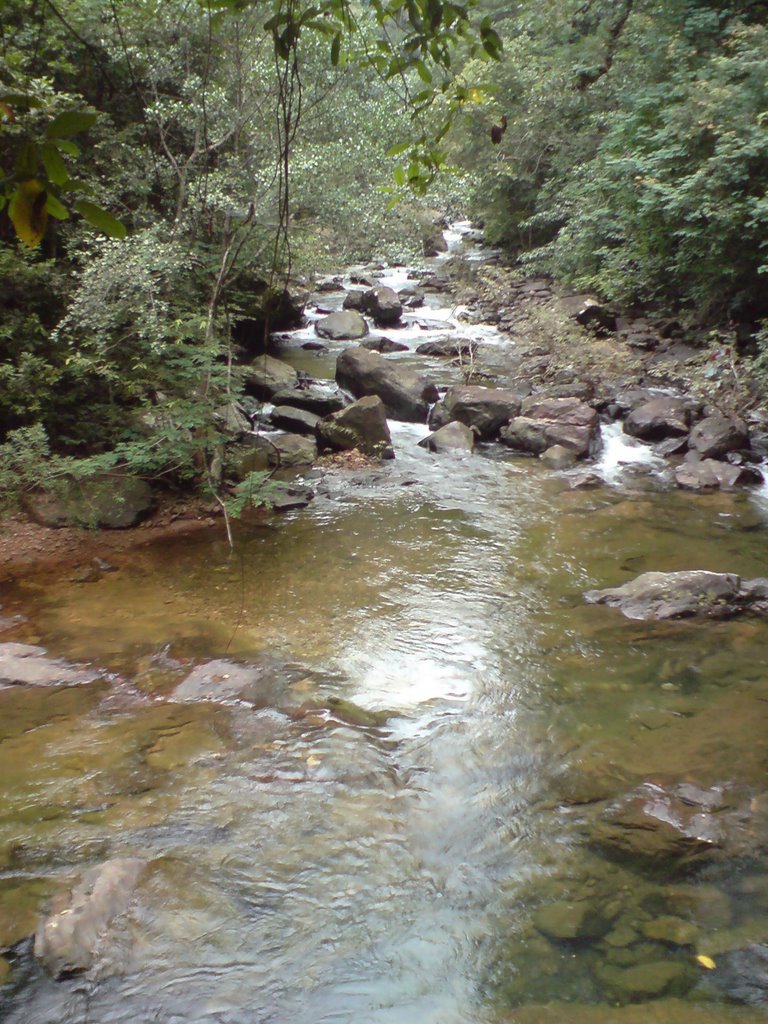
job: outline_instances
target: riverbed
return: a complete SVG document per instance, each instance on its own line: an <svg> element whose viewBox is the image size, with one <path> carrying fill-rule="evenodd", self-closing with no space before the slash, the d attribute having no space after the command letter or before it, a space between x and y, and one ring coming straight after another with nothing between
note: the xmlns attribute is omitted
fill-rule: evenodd
<svg viewBox="0 0 768 1024"><path fill-rule="evenodd" d="M731 1008L730 997L698 960L768 941L768 874L757 845L681 877L610 859L588 840L604 807L645 780L727 787L752 804L759 828L766 802L768 625L757 619L711 622L639 623L583 601L584 590L620 584L647 570L701 569L768 576L768 511L758 493L695 495L669 488L648 456L610 435L603 454L609 486L572 491L568 477L492 444L471 455L432 455L417 446L427 427L392 422L394 462L324 475L308 508L266 521L237 524L234 552L219 531L137 550L131 562L83 583L67 572L22 579L3 594L3 614L25 617L3 637L44 645L52 655L103 668L103 679L74 689L0 689L0 942L11 946L12 983L0 990L0 1021L50 1024L146 1022L240 1024L489 1024L501 1021L607 1020L608 1007L642 1001L657 1020L764 1020L764 1007ZM48 898L90 864L124 854L151 861L149 878L104 941L89 976L54 982L35 963L26 940ZM270 662L270 684L259 703L177 703L167 697L195 665L211 660ZM613 929L636 936L624 945L553 941L534 923L541 906L569 901L613 906ZM668 960L685 966L679 987L626 997L605 972ZM673 887L710 895L684 915L696 934L685 944L650 938L648 923L671 915ZM307 353L298 333L281 351L295 365L332 377L333 352ZM436 298L424 315L449 322L453 312ZM490 349L511 344L488 326L480 332ZM433 361L444 385L457 369Z"/></svg>

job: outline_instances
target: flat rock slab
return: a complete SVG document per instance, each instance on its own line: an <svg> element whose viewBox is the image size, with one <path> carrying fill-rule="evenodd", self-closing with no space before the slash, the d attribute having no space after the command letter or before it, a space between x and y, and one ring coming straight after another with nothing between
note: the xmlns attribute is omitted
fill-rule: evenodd
<svg viewBox="0 0 768 1024"><path fill-rule="evenodd" d="M47 687L65 685L69 686L89 683L99 678L99 672L71 665L48 657L45 648L19 643L0 643L0 685L21 685Z"/></svg>
<svg viewBox="0 0 768 1024"><path fill-rule="evenodd" d="M85 972L93 965L105 933L115 918L127 910L147 862L137 858L115 858L87 870L69 893L63 894L55 900L49 915L41 921L35 938L34 953L54 978Z"/></svg>
<svg viewBox="0 0 768 1024"><path fill-rule="evenodd" d="M768 580L758 579L746 581L734 574L695 570L673 573L648 572L619 587L588 591L584 596L586 601L618 608L627 618L645 620L662 620L687 617L708 618L725 618L747 611L765 613L768 609Z"/></svg>
<svg viewBox="0 0 768 1024"><path fill-rule="evenodd" d="M281 662L267 655L258 663L237 662L223 659L212 660L196 667L171 693L169 699L178 702L212 702L229 703L236 702L256 707L281 706L287 688L293 683L307 675L307 670L298 664Z"/></svg>

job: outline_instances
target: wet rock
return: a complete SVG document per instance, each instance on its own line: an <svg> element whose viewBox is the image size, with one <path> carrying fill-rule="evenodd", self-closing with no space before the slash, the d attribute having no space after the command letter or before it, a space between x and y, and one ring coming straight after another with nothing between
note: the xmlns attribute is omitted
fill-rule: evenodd
<svg viewBox="0 0 768 1024"><path fill-rule="evenodd" d="M375 395L383 401L388 415L395 419L411 422L426 422L429 404L438 398L436 387L424 377L410 368L386 359L376 352L371 352L361 347L347 348L337 359L336 380L342 387L346 387L358 398Z"/></svg>
<svg viewBox="0 0 768 1024"><path fill-rule="evenodd" d="M379 327L397 323L400 319L402 312L402 304L396 292L390 286L378 286L364 292L364 308Z"/></svg>
<svg viewBox="0 0 768 1024"><path fill-rule="evenodd" d="M265 659L262 663L248 664L221 659L217 659L198 666L170 693L169 700L179 702L205 702L210 701L221 703L236 701L259 707L265 706L274 699L276 677L280 676L282 667Z"/></svg>
<svg viewBox="0 0 768 1024"><path fill-rule="evenodd" d="M509 424L501 430L500 438L503 443L518 450L539 455L552 446L558 445L571 451L579 458L585 458L595 450L599 437L599 421L596 410L575 398L538 398L534 396L522 402L522 415L511 420Z"/></svg>
<svg viewBox="0 0 768 1024"><path fill-rule="evenodd" d="M398 292L398 296L404 308L415 309L422 307L425 302L425 297L422 291L416 288L410 287L404 287Z"/></svg>
<svg viewBox="0 0 768 1024"><path fill-rule="evenodd" d="M688 439L685 435L680 437L671 438L653 445L653 452L663 458L667 458L673 455L680 454L686 451L688 447Z"/></svg>
<svg viewBox="0 0 768 1024"><path fill-rule="evenodd" d="M322 342L309 340L303 343L301 348L308 351L326 352L329 348Z"/></svg>
<svg viewBox="0 0 768 1024"><path fill-rule="evenodd" d="M692 969L684 963L668 960L657 960L626 968L601 965L596 969L595 974L601 985L607 989L613 997L622 1002L634 1002L655 999L669 995L683 995L695 984L696 976Z"/></svg>
<svg viewBox="0 0 768 1024"><path fill-rule="evenodd" d="M443 232L439 230L436 230L423 239L423 255L428 258L437 256L448 251L448 244Z"/></svg>
<svg viewBox="0 0 768 1024"><path fill-rule="evenodd" d="M454 420L458 420L474 430L478 440L489 440L497 437L502 427L519 414L523 395L516 391L471 385L450 387L442 400L436 404L430 415L429 424L435 430Z"/></svg>
<svg viewBox="0 0 768 1024"><path fill-rule="evenodd" d="M384 404L377 395L363 397L346 408L323 419L318 423L317 432L320 442L334 449L343 450L359 449L364 454L384 459L395 458Z"/></svg>
<svg viewBox="0 0 768 1024"><path fill-rule="evenodd" d="M155 495L150 485L142 479L116 473L82 480L69 479L61 482L54 491L41 491L28 497L24 506L32 518L41 525L53 528L76 526L89 528L126 529L136 525L151 513L155 505Z"/></svg>
<svg viewBox="0 0 768 1024"><path fill-rule="evenodd" d="M317 280L314 286L316 291L320 293L327 293L343 290L343 282L341 276L326 276Z"/></svg>
<svg viewBox="0 0 768 1024"><path fill-rule="evenodd" d="M455 338L447 337L423 343L416 348L416 354L445 357L473 356L477 350L477 343L467 338Z"/></svg>
<svg viewBox="0 0 768 1024"><path fill-rule="evenodd" d="M573 316L577 323L592 330L599 335L603 335L614 332L617 326L616 316L596 300L591 298L584 298Z"/></svg>
<svg viewBox="0 0 768 1024"><path fill-rule="evenodd" d="M292 388L297 384L298 375L295 369L282 361L268 355L261 355L249 365L241 369L245 392L261 400L268 400L279 390Z"/></svg>
<svg viewBox="0 0 768 1024"><path fill-rule="evenodd" d="M251 422L244 408L237 402L230 402L214 411L214 422L219 430L228 434L237 435L247 432L251 430Z"/></svg>
<svg viewBox="0 0 768 1024"><path fill-rule="evenodd" d="M457 421L452 421L420 441L419 446L435 453L454 452L471 452L474 447L474 434L471 428Z"/></svg>
<svg viewBox="0 0 768 1024"><path fill-rule="evenodd" d="M730 1001L753 1006L761 1006L768 1005L768 945L754 944L744 948L724 953L718 958L716 970L712 974L711 980L722 994Z"/></svg>
<svg viewBox="0 0 768 1024"><path fill-rule="evenodd" d="M275 427L287 431L308 434L314 436L317 423L321 417L317 414L306 409L298 408L287 405L277 405L273 410L270 416L271 420Z"/></svg>
<svg viewBox="0 0 768 1024"><path fill-rule="evenodd" d="M352 289L346 293L342 306L344 310L353 310L360 313L364 313L366 306L365 299L366 293L366 289Z"/></svg>
<svg viewBox="0 0 768 1024"><path fill-rule="evenodd" d="M105 934L115 918L127 911L147 862L137 858L115 858L86 871L71 892L56 899L48 916L41 922L36 935L34 949L35 955L54 978L87 971L94 963Z"/></svg>
<svg viewBox="0 0 768 1024"><path fill-rule="evenodd" d="M591 471L586 471L573 476L570 480L569 485L571 490L590 490L599 488L604 486L605 482L599 474Z"/></svg>
<svg viewBox="0 0 768 1024"><path fill-rule="evenodd" d="M691 406L685 399L673 397L657 397L633 409L624 421L624 432L632 436L649 441L659 441L665 438L688 435L693 416Z"/></svg>
<svg viewBox="0 0 768 1024"><path fill-rule="evenodd" d="M689 884L672 885L665 888L663 894L665 904L673 916L691 919L701 928L709 931L730 927L733 919L733 910L729 896L715 885L700 883L695 885Z"/></svg>
<svg viewBox="0 0 768 1024"><path fill-rule="evenodd" d="M304 704L295 715L300 716L306 715L321 711L328 711L334 718L347 724L363 728L380 728L386 724L389 719L393 717L392 713L388 711L370 711L363 708L351 701L339 697L331 696L322 701Z"/></svg>
<svg viewBox="0 0 768 1024"><path fill-rule="evenodd" d="M369 332L368 326L362 315L354 310L347 309L342 311L336 312L322 318L315 323L315 331L319 337L331 340L357 340L366 336Z"/></svg>
<svg viewBox="0 0 768 1024"><path fill-rule="evenodd" d="M666 789L652 782L646 782L631 793L617 801L603 812L594 829L591 838L592 844L610 856L637 862L668 871L681 870L712 857L721 850L724 836L723 828L712 810L683 798L673 787Z"/></svg>
<svg viewBox="0 0 768 1024"><path fill-rule="evenodd" d="M689 447L699 453L702 459L719 459L731 452L746 448L749 444L749 435L747 425L740 419L728 417L719 412L709 415L694 426L689 436Z"/></svg>
<svg viewBox="0 0 768 1024"><path fill-rule="evenodd" d="M737 487L759 485L763 479L761 473L752 466L733 464L712 459L705 459L701 461L688 461L675 469L675 479L678 486L683 489L700 491L717 489L730 490Z"/></svg>
<svg viewBox="0 0 768 1024"><path fill-rule="evenodd" d="M759 580L743 582L738 575L695 570L672 573L648 572L619 587L587 592L584 596L589 603L605 604L619 609L626 617L634 619L666 619L688 617L724 618L750 607L762 612L765 599L763 581Z"/></svg>
<svg viewBox="0 0 768 1024"><path fill-rule="evenodd" d="M373 336L361 342L361 347L384 354L385 353L399 352L408 350L408 345L404 343L382 336Z"/></svg>
<svg viewBox="0 0 768 1024"><path fill-rule="evenodd" d="M575 465L578 459L577 454L571 449L559 444L556 444L546 449L541 455L541 461L554 470L563 470L568 469Z"/></svg>
<svg viewBox="0 0 768 1024"><path fill-rule="evenodd" d="M273 396L272 400L276 406L285 405L307 410L319 416L324 416L341 409L350 403L351 399L333 381L321 382L316 381L310 384L304 383L300 386L279 390Z"/></svg>
<svg viewBox="0 0 768 1024"><path fill-rule="evenodd" d="M642 924L641 929L643 936L648 939L674 947L681 947L694 946L700 933L698 928L690 922L672 915L655 918Z"/></svg>
<svg viewBox="0 0 768 1024"><path fill-rule="evenodd" d="M92 682L100 677L96 671L73 666L61 661L47 658L45 648L19 643L0 643L0 686L17 685L43 687L80 685Z"/></svg>
<svg viewBox="0 0 768 1024"><path fill-rule="evenodd" d="M309 485L300 483L281 483L270 493L269 504L274 512L286 512L305 508L314 498L314 492Z"/></svg>
<svg viewBox="0 0 768 1024"><path fill-rule="evenodd" d="M270 439L271 445L269 457L270 465L277 467L297 467L311 465L317 457L317 446L314 438L292 433L273 435Z"/></svg>
<svg viewBox="0 0 768 1024"><path fill-rule="evenodd" d="M534 915L533 922L537 929L548 938L555 941L589 941L599 939L610 930L611 920L588 900L571 902L561 901L541 907Z"/></svg>

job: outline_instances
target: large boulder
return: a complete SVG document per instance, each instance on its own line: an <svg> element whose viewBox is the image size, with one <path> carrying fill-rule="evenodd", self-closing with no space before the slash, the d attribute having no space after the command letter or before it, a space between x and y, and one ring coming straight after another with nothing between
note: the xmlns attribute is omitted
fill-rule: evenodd
<svg viewBox="0 0 768 1024"><path fill-rule="evenodd" d="M388 415L395 419L411 422L425 422L430 404L438 399L436 387L424 377L408 367L388 360L379 354L360 347L347 349L338 356L336 370L336 380L342 387L346 387L358 398L373 395L380 397L384 403Z"/></svg>
<svg viewBox="0 0 768 1024"><path fill-rule="evenodd" d="M369 350L376 351L382 354L396 352L407 351L409 346L405 343L381 335L377 335L367 338L361 342L361 346Z"/></svg>
<svg viewBox="0 0 768 1024"><path fill-rule="evenodd" d="M35 955L54 978L58 978L87 971L93 966L108 929L114 920L128 909L147 862L137 858L114 858L86 871L71 891L62 895L55 900L47 917L42 920L36 935L34 947Z"/></svg>
<svg viewBox="0 0 768 1024"><path fill-rule="evenodd" d="M748 609L764 613L768 596L768 580L759 579L744 581L736 574L720 573L694 570L668 573L648 572L619 587L587 592L584 596L588 602L608 605L617 608L628 618L661 620L686 617L717 618L728 617Z"/></svg>
<svg viewBox="0 0 768 1024"><path fill-rule="evenodd" d="M726 833L715 812L722 807L722 789L702 790L689 784L665 788L654 782L645 782L632 792L608 807L601 815L591 835L591 843L610 856L620 860L628 860L667 871L679 871L710 859L722 849Z"/></svg>
<svg viewBox="0 0 768 1024"><path fill-rule="evenodd" d="M268 468L293 468L311 465L317 457L317 446L314 437L293 433L274 433L267 435L253 433L247 437L247 444L238 445L228 460L230 471L236 478L243 479L251 472L264 470Z"/></svg>
<svg viewBox="0 0 768 1024"><path fill-rule="evenodd" d="M290 406L307 410L319 416L324 416L341 409L350 402L350 398L332 381L316 381L311 384L303 383L299 386L279 390L272 396L272 400L276 406Z"/></svg>
<svg viewBox="0 0 768 1024"><path fill-rule="evenodd" d="M688 490L710 490L715 489L730 490L740 486L747 486L761 484L763 477L755 467L744 465L736 465L709 458L698 461L686 461L675 469L675 478L678 486Z"/></svg>
<svg viewBox="0 0 768 1024"><path fill-rule="evenodd" d="M245 391L261 400L268 400L279 390L292 388L296 385L298 378L297 370L280 360L266 354L256 358L252 363L241 369Z"/></svg>
<svg viewBox="0 0 768 1024"><path fill-rule="evenodd" d="M364 307L377 325L384 326L396 323L400 320L402 312L402 304L396 292L390 286L377 286L364 293Z"/></svg>
<svg viewBox="0 0 768 1024"><path fill-rule="evenodd" d="M354 310L345 310L332 313L315 322L315 330L319 337L332 340L358 340L366 336L369 332L368 326L362 315Z"/></svg>
<svg viewBox="0 0 768 1024"><path fill-rule="evenodd" d="M634 408L624 422L624 432L632 436L649 441L658 441L666 438L687 435L691 426L693 414L690 402L682 398L672 397L657 397Z"/></svg>
<svg viewBox="0 0 768 1024"><path fill-rule="evenodd" d="M518 450L533 454L540 455L553 446L561 446L571 451L578 457L585 457L593 453L599 442L599 420L596 411L576 398L534 398L524 400L521 410L523 415L512 419L508 425L501 430L500 438L503 443Z"/></svg>
<svg viewBox="0 0 768 1024"><path fill-rule="evenodd" d="M474 431L459 421L452 421L418 442L419 446L424 448L433 453L458 452L471 452L474 447Z"/></svg>
<svg viewBox="0 0 768 1024"><path fill-rule="evenodd" d="M353 310L361 313L365 312L366 306L366 289L352 289L346 293L342 306L344 310Z"/></svg>
<svg viewBox="0 0 768 1024"><path fill-rule="evenodd" d="M269 417L276 428L290 432L306 434L314 436L317 424L321 417L317 414L306 409L299 408L289 405L277 405L272 411Z"/></svg>
<svg viewBox="0 0 768 1024"><path fill-rule="evenodd" d="M721 412L716 412L702 420L691 430L689 438L689 447L698 453L702 459L719 459L731 452L746 448L749 444L749 433L746 424L740 418L724 416Z"/></svg>
<svg viewBox="0 0 768 1024"><path fill-rule="evenodd" d="M68 686L86 684L100 677L96 671L74 666L61 661L48 658L44 648L21 643L8 642L0 644L0 686L16 685L35 686Z"/></svg>
<svg viewBox="0 0 768 1024"><path fill-rule="evenodd" d="M317 434L320 441L333 449L342 450L357 449L365 454L385 459L395 458L383 400L376 395L363 397L342 410L326 417L318 423Z"/></svg>
<svg viewBox="0 0 768 1024"><path fill-rule="evenodd" d="M26 501L26 507L31 517L42 525L54 528L77 526L89 528L126 529L135 525L151 513L155 504L155 495L150 485L142 479L122 474L93 477L83 480L70 479L62 482L53 491L41 491L29 496Z"/></svg>
<svg viewBox="0 0 768 1024"><path fill-rule="evenodd" d="M472 428L479 440L489 440L497 437L501 428L520 412L522 395L516 391L471 385L457 385L449 388L442 400L436 404L430 416L429 423L434 431L455 419Z"/></svg>
<svg viewBox="0 0 768 1024"><path fill-rule="evenodd" d="M449 336L420 344L416 349L417 354L444 357L457 357L474 355L478 347L476 342L468 338L453 338Z"/></svg>

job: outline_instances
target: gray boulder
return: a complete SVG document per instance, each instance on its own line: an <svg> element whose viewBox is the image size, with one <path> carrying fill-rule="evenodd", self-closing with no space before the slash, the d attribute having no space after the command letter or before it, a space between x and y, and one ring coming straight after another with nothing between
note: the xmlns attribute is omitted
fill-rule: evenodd
<svg viewBox="0 0 768 1024"><path fill-rule="evenodd" d="M342 408L350 402L350 397L346 394L332 381L317 381L310 384L303 383L295 388L281 390L275 393L273 400L275 405L288 405L307 410L321 416L325 416Z"/></svg>
<svg viewBox="0 0 768 1024"><path fill-rule="evenodd" d="M402 312L402 304L397 294L390 286L377 286L367 291L364 295L364 307L377 325L384 326L396 323L400 320Z"/></svg>
<svg viewBox="0 0 768 1024"><path fill-rule="evenodd" d="M246 393L250 394L261 400L268 400L281 389L292 388L296 385L298 377L297 370L280 360L266 354L256 358L253 362L241 370Z"/></svg>
<svg viewBox="0 0 768 1024"><path fill-rule="evenodd" d="M761 579L743 581L738 575L695 570L671 573L651 572L645 573L620 587L589 591L584 596L589 603L605 604L619 609L628 619L661 620L686 617L717 618L728 617L749 609L764 614L768 597L768 581Z"/></svg>
<svg viewBox="0 0 768 1024"><path fill-rule="evenodd" d="M419 446L433 453L456 452L471 452L474 447L474 431L459 421L452 421L420 441Z"/></svg>
<svg viewBox="0 0 768 1024"><path fill-rule="evenodd" d="M450 387L442 400L436 404L430 416L429 423L434 431L455 419L472 428L479 440L490 440L497 436L501 428L520 412L522 396L518 391L483 387L474 385Z"/></svg>
<svg viewBox="0 0 768 1024"><path fill-rule="evenodd" d="M353 310L361 313L365 312L366 306L366 290L362 289L354 289L347 292L343 301L343 309L348 310Z"/></svg>
<svg viewBox="0 0 768 1024"><path fill-rule="evenodd" d="M718 411L702 420L690 431L689 447L700 454L702 459L719 459L730 452L747 448L749 444L749 435L747 426L741 419L728 417Z"/></svg>
<svg viewBox="0 0 768 1024"><path fill-rule="evenodd" d="M684 489L697 491L717 489L730 490L738 487L760 484L763 478L759 471L753 467L745 465L737 465L712 459L705 459L701 461L687 461L675 469L675 478L678 486Z"/></svg>
<svg viewBox="0 0 768 1024"><path fill-rule="evenodd" d="M238 403L233 401L216 409L213 414L215 423L218 429L224 433L236 435L251 431L251 423L243 407Z"/></svg>
<svg viewBox="0 0 768 1024"><path fill-rule="evenodd" d="M71 891L55 900L48 916L41 921L35 938L34 953L54 978L85 972L92 967L112 922L129 908L134 892L147 865L146 861L136 858L114 858L86 871Z"/></svg>
<svg viewBox="0 0 768 1024"><path fill-rule="evenodd" d="M521 411L523 415L515 418L501 430L500 438L503 443L518 450L533 454L540 455L553 446L560 446L571 451L580 459L594 452L599 442L599 420L596 411L576 398L532 398L524 400Z"/></svg>
<svg viewBox="0 0 768 1024"><path fill-rule="evenodd" d="M358 398L373 395L380 397L384 403L388 415L395 419L410 422L425 422L429 408L429 404L437 399L437 389L432 383L409 367L387 360L378 353L359 347L347 349L338 356L336 370L336 380L342 387L346 387Z"/></svg>
<svg viewBox="0 0 768 1024"><path fill-rule="evenodd" d="M362 315L354 310L345 310L338 312L332 313L315 322L315 330L319 337L334 340L357 340L366 336L369 332L368 326Z"/></svg>
<svg viewBox="0 0 768 1024"><path fill-rule="evenodd" d="M341 450L357 449L367 455L384 459L394 458L394 451L386 416L386 410L382 399L374 395L361 398L344 409L326 417L318 423L317 432L320 442L334 449Z"/></svg>
<svg viewBox="0 0 768 1024"><path fill-rule="evenodd" d="M388 338L384 336L377 335L366 339L361 342L361 346L369 350L385 353L399 352L408 350L408 345L402 342Z"/></svg>
<svg viewBox="0 0 768 1024"><path fill-rule="evenodd" d="M674 397L658 397L638 406L631 411L624 423L624 432L630 435L644 440L655 441L688 434L693 419L691 405L685 399Z"/></svg>
<svg viewBox="0 0 768 1024"><path fill-rule="evenodd" d="M416 348L417 354L433 356L449 357L472 356L477 350L477 342L467 338L457 338L447 337L423 343Z"/></svg>
<svg viewBox="0 0 768 1024"><path fill-rule="evenodd" d="M0 686L14 685L37 686L41 687L81 685L95 680L100 677L97 672L68 664L48 657L45 648L21 643L0 643Z"/></svg>
<svg viewBox="0 0 768 1024"><path fill-rule="evenodd" d="M277 405L269 417L276 428L291 432L308 434L314 436L317 424L320 419L319 415L306 409L298 408L288 405Z"/></svg>
<svg viewBox="0 0 768 1024"><path fill-rule="evenodd" d="M260 434L252 434L248 436L246 444L237 447L234 457L228 459L229 467L236 477L242 479L249 473L270 468L290 468L311 465L317 457L317 447L314 437L292 433L274 433L267 436Z"/></svg>
<svg viewBox="0 0 768 1024"><path fill-rule="evenodd" d="M574 451L560 444L556 444L546 449L541 455L541 461L545 463L554 470L565 470L570 468L576 464L578 457Z"/></svg>

